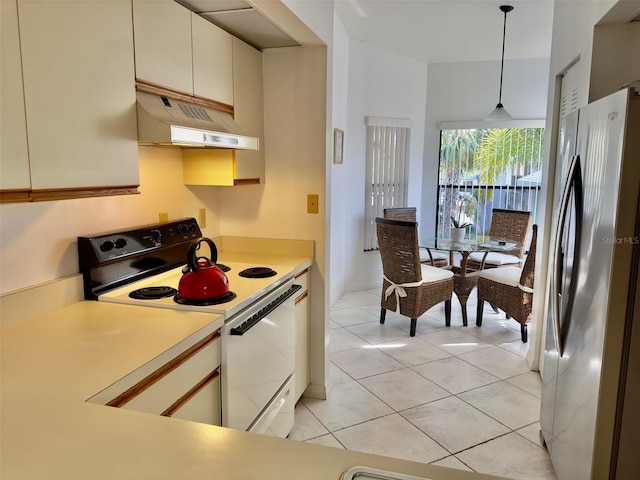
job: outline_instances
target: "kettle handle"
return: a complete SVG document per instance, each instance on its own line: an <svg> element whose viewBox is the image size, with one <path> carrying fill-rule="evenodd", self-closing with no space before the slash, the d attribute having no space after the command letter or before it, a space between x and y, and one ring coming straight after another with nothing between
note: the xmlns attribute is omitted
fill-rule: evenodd
<svg viewBox="0 0 640 480"><path fill-rule="evenodd" d="M198 270L198 260L203 259L207 260L208 264L211 265L211 264L215 265L218 257L217 248L214 242L209 238L205 237L201 237L193 241L188 251L187 258L187 264L190 271L195 272ZM200 244L204 242L208 244L210 248L211 254L211 258L203 257L196 257L196 251L200 248Z"/></svg>

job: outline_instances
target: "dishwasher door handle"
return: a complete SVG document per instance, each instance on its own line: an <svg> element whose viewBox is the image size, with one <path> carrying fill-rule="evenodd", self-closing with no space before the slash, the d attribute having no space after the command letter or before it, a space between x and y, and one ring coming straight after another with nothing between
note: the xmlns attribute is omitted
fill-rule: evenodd
<svg viewBox="0 0 640 480"><path fill-rule="evenodd" d="M236 327L231 328L230 333L232 335L241 336L246 333L268 315L275 310L286 301L293 296L296 292L302 288L301 285L294 284L285 292L270 303L255 313L242 323Z"/></svg>

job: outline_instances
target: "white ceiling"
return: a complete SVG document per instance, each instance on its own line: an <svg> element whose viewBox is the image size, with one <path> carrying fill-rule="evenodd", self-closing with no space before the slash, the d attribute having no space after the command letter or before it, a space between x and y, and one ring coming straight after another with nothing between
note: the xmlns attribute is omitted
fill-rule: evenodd
<svg viewBox="0 0 640 480"><path fill-rule="evenodd" d="M550 57L553 7L553 0L349 0L336 0L336 10L350 37L393 51L399 54L428 63L499 60L501 55L504 14L499 10L499 6L505 4L514 6L514 10L507 15L505 59L528 58L543 58Z"/></svg>
<svg viewBox="0 0 640 480"><path fill-rule="evenodd" d="M502 46L503 14L499 9L500 4L514 5L514 10L508 14L505 55L505 59L528 58L544 58L550 56L553 6L553 0L334 0L335 8L350 37L426 63L499 60ZM176 0L188 8L259 49L293 45L297 44L243 0ZM287 3L304 2L320 2L328 0L288 0Z"/></svg>

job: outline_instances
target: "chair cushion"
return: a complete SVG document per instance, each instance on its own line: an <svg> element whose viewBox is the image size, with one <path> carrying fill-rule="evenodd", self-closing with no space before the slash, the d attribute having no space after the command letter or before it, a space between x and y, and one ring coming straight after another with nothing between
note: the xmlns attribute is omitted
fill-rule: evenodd
<svg viewBox="0 0 640 480"><path fill-rule="evenodd" d="M504 268L495 268L482 270L478 272L478 278L484 278L491 281L508 285L513 287L517 287L519 283L522 269L517 267L506 267Z"/></svg>
<svg viewBox="0 0 640 480"><path fill-rule="evenodd" d="M523 261L514 255L510 255L497 252L489 252L485 260L485 264L496 265L504 265L517 264ZM469 260L480 263L483 259L484 253L478 252L474 252L469 255Z"/></svg>
<svg viewBox="0 0 640 480"><path fill-rule="evenodd" d="M421 268L422 278L424 282L431 282L445 280L453 277L453 272L449 270L441 268L435 267L429 265L421 264Z"/></svg>
<svg viewBox="0 0 640 480"><path fill-rule="evenodd" d="M448 260L448 255L434 250L431 250L431 255L432 253L433 260ZM430 258L429 253L427 249L421 247L419 252L420 254L420 260L421 262L430 261Z"/></svg>

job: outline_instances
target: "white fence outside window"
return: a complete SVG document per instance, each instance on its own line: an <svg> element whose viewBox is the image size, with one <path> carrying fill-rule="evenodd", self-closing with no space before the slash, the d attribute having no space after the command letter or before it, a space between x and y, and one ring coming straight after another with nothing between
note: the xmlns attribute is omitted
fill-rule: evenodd
<svg viewBox="0 0 640 480"><path fill-rule="evenodd" d="M536 220L538 206L544 148L544 128L506 128L478 129L441 129L441 139L437 215L437 235L448 237L452 223L451 219L459 210L457 200L461 193L468 193L477 199L477 207L471 218L463 219L472 223L467 229L468 238L487 234L491 223L491 210L495 208L530 211L532 218Z"/></svg>

